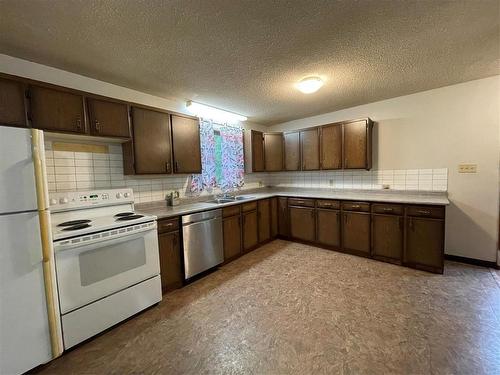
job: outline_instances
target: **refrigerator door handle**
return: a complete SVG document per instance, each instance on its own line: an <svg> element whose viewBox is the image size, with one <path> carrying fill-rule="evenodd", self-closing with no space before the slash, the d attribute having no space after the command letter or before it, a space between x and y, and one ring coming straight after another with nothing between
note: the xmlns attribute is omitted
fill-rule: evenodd
<svg viewBox="0 0 500 375"><path fill-rule="evenodd" d="M43 131L35 129L31 129L32 143L32 155L34 164L34 168L36 189L38 209L40 212L49 208L48 199L48 195L45 160L44 139Z"/></svg>

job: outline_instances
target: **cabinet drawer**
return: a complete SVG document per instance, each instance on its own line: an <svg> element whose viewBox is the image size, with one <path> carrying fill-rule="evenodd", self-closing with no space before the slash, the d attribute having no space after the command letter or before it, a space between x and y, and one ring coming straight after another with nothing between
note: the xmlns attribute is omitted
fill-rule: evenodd
<svg viewBox="0 0 500 375"><path fill-rule="evenodd" d="M339 201L327 200L318 200L316 201L318 209L319 208L334 209L339 209L340 207L340 203Z"/></svg>
<svg viewBox="0 0 500 375"><path fill-rule="evenodd" d="M429 206L407 206L406 208L406 212L408 216L422 217L439 218L444 218L445 216L445 208L443 207Z"/></svg>
<svg viewBox="0 0 500 375"><path fill-rule="evenodd" d="M386 214L403 215L403 206L399 205L389 204L373 204L372 207L372 212L375 213L382 214Z"/></svg>
<svg viewBox="0 0 500 375"><path fill-rule="evenodd" d="M365 212L369 212L370 208L370 204L369 203L361 202L343 202L342 205L342 209L346 211L354 211Z"/></svg>
<svg viewBox="0 0 500 375"><path fill-rule="evenodd" d="M166 219L160 220L157 222L157 226L158 232L159 233L167 232L177 230L179 227L179 222L178 218L174 218L170 219Z"/></svg>
<svg viewBox="0 0 500 375"><path fill-rule="evenodd" d="M240 205L233 205L235 206L224 207L222 213L223 211L223 217L226 217L238 215L240 214Z"/></svg>
<svg viewBox="0 0 500 375"><path fill-rule="evenodd" d="M312 199L304 199L294 198L290 198L288 201L290 206L299 206L310 207L314 207L314 200Z"/></svg>
<svg viewBox="0 0 500 375"><path fill-rule="evenodd" d="M242 212L246 212L254 210L258 209L257 208L257 203L255 200L254 202L250 202L242 204L241 206Z"/></svg>

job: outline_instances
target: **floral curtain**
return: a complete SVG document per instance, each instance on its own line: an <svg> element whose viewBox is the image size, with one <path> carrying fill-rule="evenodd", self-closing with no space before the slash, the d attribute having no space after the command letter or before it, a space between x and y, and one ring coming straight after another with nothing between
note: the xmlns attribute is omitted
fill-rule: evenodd
<svg viewBox="0 0 500 375"><path fill-rule="evenodd" d="M195 174L191 176L190 192L195 193L200 193L206 189L210 189L217 186L215 174L216 167L215 158L215 144L214 127L212 121L200 119L200 142L201 150L202 172L201 174Z"/></svg>
<svg viewBox="0 0 500 375"><path fill-rule="evenodd" d="M243 141L243 131L240 127L224 126L220 129L221 143L222 178L217 185L224 191L235 189L243 186L244 182L244 164Z"/></svg>

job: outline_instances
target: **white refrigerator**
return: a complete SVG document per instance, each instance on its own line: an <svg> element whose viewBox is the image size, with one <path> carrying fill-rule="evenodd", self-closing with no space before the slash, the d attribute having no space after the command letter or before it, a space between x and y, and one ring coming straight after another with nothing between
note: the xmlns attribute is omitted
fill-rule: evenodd
<svg viewBox="0 0 500 375"><path fill-rule="evenodd" d="M45 172L43 132L38 130L14 128L0 126L0 375L21 374L60 355L62 351L61 329L59 319L55 273Z"/></svg>

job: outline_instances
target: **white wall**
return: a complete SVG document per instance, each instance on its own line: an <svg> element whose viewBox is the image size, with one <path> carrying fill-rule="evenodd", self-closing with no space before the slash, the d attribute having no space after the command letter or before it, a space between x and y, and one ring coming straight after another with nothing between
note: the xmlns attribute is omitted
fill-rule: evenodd
<svg viewBox="0 0 500 375"><path fill-rule="evenodd" d="M369 117L377 122L374 129L374 169L449 168L448 191L451 204L447 210L446 254L461 256L490 261L496 261L499 212L499 161L500 139L500 76L488 78L391 99L271 126L272 131L290 130L350 119ZM458 174L458 163L475 163L478 167L478 174Z"/></svg>

